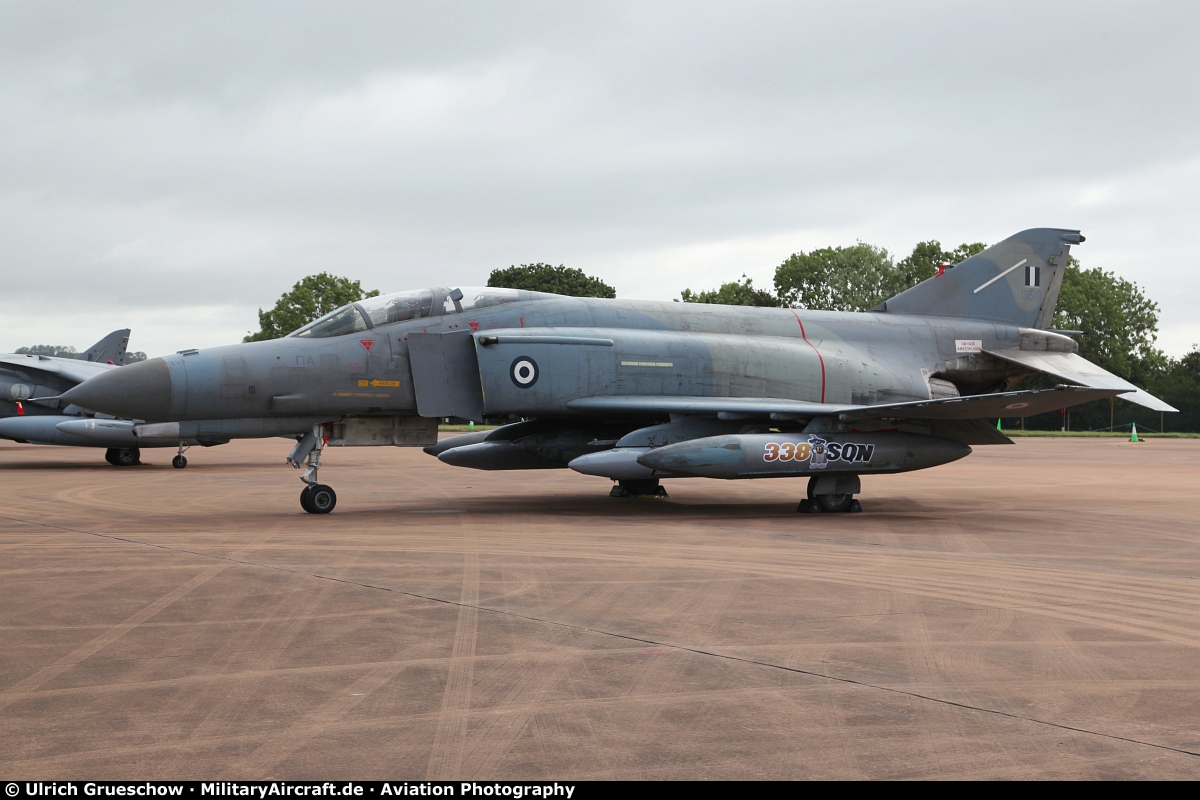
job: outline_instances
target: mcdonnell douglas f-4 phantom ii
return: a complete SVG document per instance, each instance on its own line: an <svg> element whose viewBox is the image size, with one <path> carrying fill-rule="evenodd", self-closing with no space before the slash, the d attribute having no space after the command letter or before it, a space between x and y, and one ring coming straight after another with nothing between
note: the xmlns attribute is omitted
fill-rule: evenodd
<svg viewBox="0 0 1200 800"><path fill-rule="evenodd" d="M171 464L177 468L186 468L187 460L183 453L192 445L212 446L226 443L234 436L225 436L218 431L214 435L157 437L134 433L140 420L115 418L105 414L92 414L62 398L62 393L90 378L121 368L125 361L130 330L122 329L111 333L76 357L55 357L32 354L0 354L0 438L32 444L106 448L105 459L114 466L132 466L140 463L140 448L179 448ZM303 434L312 424L303 421L298 429L286 427L279 432L285 435ZM221 422L205 423L209 427L221 427Z"/></svg>
<svg viewBox="0 0 1200 800"><path fill-rule="evenodd" d="M506 289L437 288L386 295L351 303L279 340L183 351L100 375L68 391L63 399L99 411L149 422L134 428L138 436L195 436L215 432L268 435L308 426L287 459L294 467L306 466L301 504L310 514L332 511L337 495L317 478L325 445L418 445L447 464L480 469L571 469L617 481L613 495L661 494L660 478L809 477L808 497L800 507L830 512L856 509L861 475L895 473L932 467L965 457L974 445L1011 443L987 421L1035 414L1116 395L1156 410L1174 411L1170 406L1078 356L1073 338L1051 326L1070 246L1085 241L1076 229L1031 229L1015 235L863 313L577 298ZM439 417L482 420L485 415L524 418L497 429L436 441ZM1064 381L1055 389L1012 391L1017 381L1038 372Z"/></svg>
<svg viewBox="0 0 1200 800"><path fill-rule="evenodd" d="M121 329L111 333L76 357L58 357L19 353L0 355L0 437L24 443L96 447L106 447L106 460L117 467L137 464L140 456L139 441L133 435L131 422L97 417L58 399L62 392L92 377L121 366L126 358L130 329Z"/></svg>

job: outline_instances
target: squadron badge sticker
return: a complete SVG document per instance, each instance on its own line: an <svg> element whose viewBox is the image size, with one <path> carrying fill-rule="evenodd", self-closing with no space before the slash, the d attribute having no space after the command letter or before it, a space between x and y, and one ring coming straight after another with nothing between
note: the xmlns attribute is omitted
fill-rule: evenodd
<svg viewBox="0 0 1200 800"><path fill-rule="evenodd" d="M764 445L764 462L787 461L809 461L810 469L824 469L832 462L860 463L871 461L875 445L849 442L830 442L816 435L810 435L808 442L798 442L768 443Z"/></svg>

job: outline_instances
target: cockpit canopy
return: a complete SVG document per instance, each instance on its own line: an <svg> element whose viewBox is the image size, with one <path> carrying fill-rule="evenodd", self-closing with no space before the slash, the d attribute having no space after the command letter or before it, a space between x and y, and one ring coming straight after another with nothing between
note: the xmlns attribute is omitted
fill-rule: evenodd
<svg viewBox="0 0 1200 800"><path fill-rule="evenodd" d="M379 326L397 322L452 314L551 295L521 290L486 287L439 288L399 292L368 298L342 307L300 328L288 336L300 338L326 338L365 331Z"/></svg>

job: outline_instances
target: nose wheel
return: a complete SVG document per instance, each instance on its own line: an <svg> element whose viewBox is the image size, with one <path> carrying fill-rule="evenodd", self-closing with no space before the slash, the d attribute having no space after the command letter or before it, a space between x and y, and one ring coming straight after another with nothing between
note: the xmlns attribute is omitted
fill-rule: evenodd
<svg viewBox="0 0 1200 800"><path fill-rule="evenodd" d="M336 494L332 488L318 482L318 475L321 454L328 439L323 425L315 425L313 430L300 439L287 458L288 463L297 468L306 467L300 479L306 484L300 495L300 503L304 511L313 514L326 514L332 511L336 505L337 499Z"/></svg>
<svg viewBox="0 0 1200 800"><path fill-rule="evenodd" d="M301 506L306 512L314 514L325 514L331 512L336 505L336 494L331 487L321 484L311 484L302 490L300 498Z"/></svg>

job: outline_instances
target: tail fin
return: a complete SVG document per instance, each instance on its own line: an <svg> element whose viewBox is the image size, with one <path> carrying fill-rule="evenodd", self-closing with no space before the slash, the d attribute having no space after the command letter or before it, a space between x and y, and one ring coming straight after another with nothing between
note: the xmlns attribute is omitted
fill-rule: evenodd
<svg viewBox="0 0 1200 800"><path fill-rule="evenodd" d="M1085 241L1079 230L1040 228L1020 232L899 294L872 310L893 313L975 318L998 321L1024 327L1050 328L1071 245Z"/></svg>
<svg viewBox="0 0 1200 800"><path fill-rule="evenodd" d="M127 354L128 339L131 333L130 329L121 329L110 333L77 357L77 359L95 362L123 365Z"/></svg>

